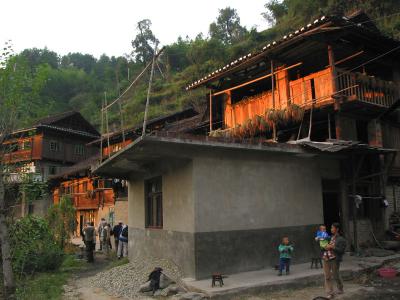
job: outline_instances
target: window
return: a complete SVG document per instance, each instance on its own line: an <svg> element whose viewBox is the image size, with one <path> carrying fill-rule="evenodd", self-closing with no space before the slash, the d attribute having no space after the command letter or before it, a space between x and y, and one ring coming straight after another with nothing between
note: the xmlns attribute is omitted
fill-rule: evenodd
<svg viewBox="0 0 400 300"><path fill-rule="evenodd" d="M27 141L22 142L21 146L21 150L30 150L31 148L31 141L29 140L25 140Z"/></svg>
<svg viewBox="0 0 400 300"><path fill-rule="evenodd" d="M57 167L55 166L49 166L49 174L51 175L55 175L57 172Z"/></svg>
<svg viewBox="0 0 400 300"><path fill-rule="evenodd" d="M151 228L162 228L163 224L163 220L162 197L162 177L158 177L145 181L145 226Z"/></svg>
<svg viewBox="0 0 400 300"><path fill-rule="evenodd" d="M85 153L85 149L84 145L80 144L76 145L75 144L74 150L74 154L77 155L84 155Z"/></svg>
<svg viewBox="0 0 400 300"><path fill-rule="evenodd" d="M50 141L49 145L50 151L52 151L56 152L60 151L60 143L57 141L53 141L55 140L51 141Z"/></svg>

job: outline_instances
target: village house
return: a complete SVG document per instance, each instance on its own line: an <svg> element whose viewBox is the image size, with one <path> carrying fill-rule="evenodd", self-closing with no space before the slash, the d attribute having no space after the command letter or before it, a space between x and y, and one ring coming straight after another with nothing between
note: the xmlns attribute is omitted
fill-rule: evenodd
<svg viewBox="0 0 400 300"><path fill-rule="evenodd" d="M72 200L73 205L76 211L76 217L77 225L75 235L82 236L83 229L86 222L92 222L97 225L103 217L109 223L113 225L120 221L126 223L128 219L127 190L126 182L124 180L104 178L93 175L90 170L95 165L99 163L100 159L100 153L91 157L70 167L55 175L50 176L49 180L52 191L53 203L57 205L60 201L61 197L67 197Z"/></svg>
<svg viewBox="0 0 400 300"><path fill-rule="evenodd" d="M195 130L177 132L161 131L139 137L100 164L94 171L96 175L123 179L128 181L129 235L130 257L149 256L170 259L180 266L186 276L197 279L208 277L212 272L232 273L271 267L277 263L277 246L283 236L288 236L295 246L294 263L309 261L313 246L313 237L318 224L340 221L343 225L352 250L371 242L373 235L382 240L388 225L388 213L399 208L400 159L396 155L400 147L400 127L398 110L400 91L399 42L383 35L365 14L357 13L347 17L324 16L281 38L264 46L260 51L243 56L189 85L187 90L203 87L209 89L207 119L198 120L197 129L208 123L207 136Z"/></svg>
<svg viewBox="0 0 400 300"><path fill-rule="evenodd" d="M106 159L131 143L141 134L142 127L139 125L124 130L111 133L88 143L84 146L91 149L97 149L97 153L89 158L74 165L64 169L56 174L49 177L53 198L53 204L59 203L61 197L68 197L72 199L76 212L77 228L75 232L76 236L81 236L84 224L89 221L97 225L102 218L114 226L119 220L124 223L128 223L127 185L126 180L109 177L100 177L92 173L91 170L98 162ZM147 130L152 131L162 130L165 128L174 129L178 132L181 128L186 130L188 126L180 126L181 122L185 121L196 120L204 114L200 114L192 108L188 108L178 112L149 120Z"/></svg>
<svg viewBox="0 0 400 300"><path fill-rule="evenodd" d="M10 136L4 143L7 149L6 153L3 157L3 161L9 174L9 182L16 187L20 184L24 176L30 176L35 180L46 182L49 177L59 172L64 168L86 159L94 154L96 150L94 147L85 147L87 143L98 138L99 134L95 128L81 116L80 112L71 111L44 118L35 123L32 127L15 131ZM21 209L14 210L17 216L31 213L42 215L46 213L48 208L51 203L51 196L44 199L36 201L27 205L22 201Z"/></svg>

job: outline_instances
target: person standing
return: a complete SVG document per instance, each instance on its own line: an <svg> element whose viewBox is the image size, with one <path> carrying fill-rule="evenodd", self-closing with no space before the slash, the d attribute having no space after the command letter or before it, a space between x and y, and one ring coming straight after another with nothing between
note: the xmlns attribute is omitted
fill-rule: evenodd
<svg viewBox="0 0 400 300"><path fill-rule="evenodd" d="M280 255L279 267L279 271L278 276L281 276L284 269L286 270L286 275L289 275L290 269L290 263L292 254L294 250L294 248L289 242L289 238L287 237L283 237L282 239L282 243L279 245L278 250Z"/></svg>
<svg viewBox="0 0 400 300"><path fill-rule="evenodd" d="M102 245L102 251L108 254L110 249L109 244L110 246L110 233L111 229L109 225L109 224L106 223L102 230L100 238L100 242Z"/></svg>
<svg viewBox="0 0 400 300"><path fill-rule="evenodd" d="M86 247L86 251L87 261L90 263L94 262L94 258L93 253L95 245L96 233L94 226L89 222L87 222L85 228L83 229L84 241Z"/></svg>
<svg viewBox="0 0 400 300"><path fill-rule="evenodd" d="M128 255L128 226L125 224L123 224L122 227L119 237L118 249L117 256L119 260L121 257L127 257Z"/></svg>
<svg viewBox="0 0 400 300"><path fill-rule="evenodd" d="M106 224L106 222L104 218L101 218L101 220L98 226L97 230L99 238L99 248L100 246L99 250L102 251L103 246L102 239L102 232Z"/></svg>
<svg viewBox="0 0 400 300"><path fill-rule="evenodd" d="M115 225L112 231L113 231L113 233L115 244L115 250L118 251L118 247L119 237L121 233L123 222L121 221L119 221L117 225Z"/></svg>
<svg viewBox="0 0 400 300"><path fill-rule="evenodd" d="M327 294L327 298L330 299L334 298L335 294L333 290L333 280L335 280L338 289L337 294L343 294L343 282L340 275L340 265L342 261L342 258L345 252L346 246L346 240L342 235L341 228L339 223L333 223L331 227L331 233L332 235L330 243L324 249L328 251L333 251L335 257L331 259L327 259L329 258L324 256L323 265L325 280L325 289Z"/></svg>

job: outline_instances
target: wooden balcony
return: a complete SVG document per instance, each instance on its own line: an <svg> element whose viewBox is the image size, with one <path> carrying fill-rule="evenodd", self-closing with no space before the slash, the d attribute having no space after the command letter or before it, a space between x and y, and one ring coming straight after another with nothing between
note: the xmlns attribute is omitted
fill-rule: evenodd
<svg viewBox="0 0 400 300"><path fill-rule="evenodd" d="M245 124L249 120L253 119L257 116L265 116L266 112L271 109L280 110L285 110L289 104L293 104L307 111L310 107L319 108L331 105L336 101L334 99L344 95L344 102L350 102L355 101L361 103L367 103L376 107L377 109L390 107L395 101L398 87L392 82L386 81L359 73L347 73L338 69L337 86L337 92L333 92L333 80L330 69L328 68L323 70L298 79L286 82L278 77L277 86L274 92L274 98L271 90L259 94L251 97L245 97L239 102L232 104L229 97L225 104L224 117L224 124L226 129Z"/></svg>
<svg viewBox="0 0 400 300"><path fill-rule="evenodd" d="M390 107L397 99L398 87L392 81L385 81L375 77L369 76L359 73L346 73L342 71L338 71L338 89L340 94L347 96L347 100L354 100L363 102L386 108Z"/></svg>
<svg viewBox="0 0 400 300"><path fill-rule="evenodd" d="M13 163L17 162L26 161L32 160L32 150L30 149L26 149L28 150L19 150L14 152L8 153L4 155L4 162L9 163Z"/></svg>
<svg viewBox="0 0 400 300"><path fill-rule="evenodd" d="M75 209L96 209L103 206L109 206L114 204L114 194L112 189L100 189L102 190L89 191L86 193L74 193L70 195L72 198Z"/></svg>

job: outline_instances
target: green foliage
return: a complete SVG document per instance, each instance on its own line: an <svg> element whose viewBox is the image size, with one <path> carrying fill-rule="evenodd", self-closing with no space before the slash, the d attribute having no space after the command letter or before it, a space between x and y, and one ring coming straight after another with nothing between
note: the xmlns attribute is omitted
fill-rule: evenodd
<svg viewBox="0 0 400 300"><path fill-rule="evenodd" d="M49 225L45 219L38 217L28 216L18 220L10 226L10 236L12 252L12 260L13 268L16 274L24 275L47 270L55 270L61 265L63 253L59 246L57 244Z"/></svg>
<svg viewBox="0 0 400 300"><path fill-rule="evenodd" d="M204 102L204 94L197 91L185 92L184 87L195 80L237 58L262 47L273 40L301 27L320 16L334 14L347 14L362 8L372 19L376 19L378 27L386 34L395 38L400 38L400 15L392 15L400 10L400 0L271 0L266 3L264 12L260 12L273 27L259 33L255 28L247 29L241 25L239 15L234 8L227 7L219 10L216 20L209 26L209 37L199 33L194 39L179 37L176 42L166 46L166 50L159 60L159 67L165 77L161 76L157 65L154 80L154 86L150 101L149 118L173 112L189 105L197 106ZM9 106L0 105L0 122L2 119L1 111L14 113L18 113L19 127L28 126L35 120L47 115L71 109L78 110L94 125L100 128L100 107L106 91L109 102L116 98L142 70L144 63L151 60L154 46L157 40L151 29L151 21L146 19L138 22L136 34L132 39L132 55L128 57L110 57L103 54L98 60L89 54L71 53L61 57L48 49L28 49L16 56L7 59L6 69L0 69L0 102L8 100ZM147 72L128 94L124 96L123 107L124 122L127 127L142 123L149 75ZM116 105L109 111L110 129L119 130L119 111ZM12 103L17 103L18 110L14 109Z"/></svg>
<svg viewBox="0 0 400 300"><path fill-rule="evenodd" d="M231 8L227 7L219 10L219 16L217 17L217 21L210 24L209 32L211 39L217 39L221 41L225 44L232 44L241 40L245 35L247 31L246 28L240 25L240 18L237 13L236 9Z"/></svg>
<svg viewBox="0 0 400 300"><path fill-rule="evenodd" d="M150 20L145 19L137 22L137 27L138 33L135 38L132 42L133 51L132 53L136 62L142 63L146 63L151 61L154 51L153 49L158 42L157 38L154 35L151 29L152 24Z"/></svg>
<svg viewBox="0 0 400 300"><path fill-rule="evenodd" d="M22 182L18 185L19 191L20 196L23 197L25 202L30 203L31 203L36 200L40 200L44 198L48 193L48 186L46 182L35 180L33 178L33 174L23 174Z"/></svg>
<svg viewBox="0 0 400 300"><path fill-rule="evenodd" d="M59 203L54 205L50 208L48 212L47 219L52 230L55 240L60 247L60 249L63 249L76 227L75 213L75 209L73 205L72 201L68 196L64 196L60 198Z"/></svg>
<svg viewBox="0 0 400 300"><path fill-rule="evenodd" d="M16 295L17 299L37 300L50 299L54 300L62 298L63 291L63 287L67 282L71 274L86 268L87 266L86 262L76 260L73 255L65 255L62 264L58 270L53 272L40 273L33 276L29 276L18 282L18 285Z"/></svg>

